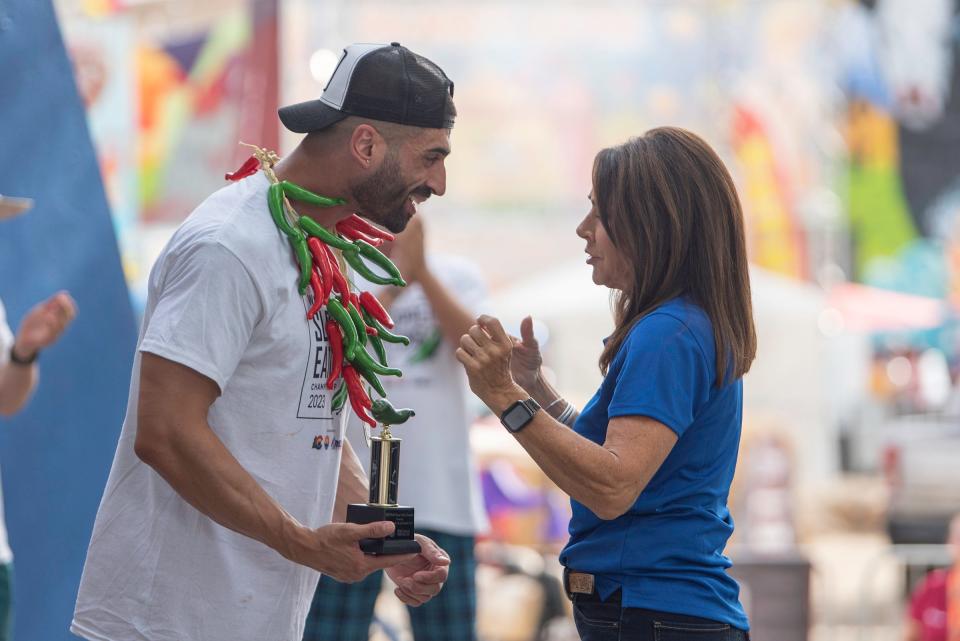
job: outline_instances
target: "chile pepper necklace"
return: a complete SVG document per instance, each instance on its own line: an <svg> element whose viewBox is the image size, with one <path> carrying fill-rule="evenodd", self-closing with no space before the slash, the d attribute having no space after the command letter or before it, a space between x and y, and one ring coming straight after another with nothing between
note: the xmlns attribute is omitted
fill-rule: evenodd
<svg viewBox="0 0 960 641"><path fill-rule="evenodd" d="M383 342L410 344L406 337L391 333L394 323L380 302L369 292L353 293L345 273L347 265L371 283L404 287L406 283L392 261L377 248L385 242L394 240L393 235L376 227L355 214L338 222L333 233L309 217L298 215L290 202L295 200L323 207L331 207L345 203L343 199L320 196L288 181L279 181L273 169L279 158L274 152L251 145L244 145L252 148L252 154L237 171L224 175L227 180L236 181L262 170L269 180L268 207L274 223L288 238L299 266L298 291L302 297L311 288L312 303L307 314L307 321L314 319L322 307L326 307L328 319L326 323L331 356L331 370L325 385L331 391L340 384L333 396L333 409L339 412L348 400L360 420L374 428L380 421L385 426L401 424L415 414L412 410L397 410L389 402L378 376L402 376L400 369L389 367ZM367 385L384 398L372 402ZM376 358L366 351L367 344L373 348ZM371 265L379 268L384 274L377 273Z"/></svg>

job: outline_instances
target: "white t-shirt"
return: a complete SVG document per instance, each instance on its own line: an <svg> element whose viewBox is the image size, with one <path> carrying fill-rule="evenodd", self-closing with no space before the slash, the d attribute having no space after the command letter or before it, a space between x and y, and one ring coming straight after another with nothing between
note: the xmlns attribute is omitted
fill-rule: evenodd
<svg viewBox="0 0 960 641"><path fill-rule="evenodd" d="M9 353L15 338L6 320L5 308L0 300L0 370L9 364ZM12 551L9 546L4 516L3 507L2 489L0 489L0 564L9 564L13 559Z"/></svg>
<svg viewBox="0 0 960 641"><path fill-rule="evenodd" d="M207 422L237 460L280 505L307 527L318 527L331 521L336 490L345 415L331 415L331 395L323 385L329 367L323 314L319 323L306 321L307 301L296 292L297 268L288 241L273 224L266 202L267 179L259 173L215 193L198 207L176 232L151 271L145 314L132 374L127 414L88 550L71 631L93 641L300 641L319 573L289 561L265 545L220 526L185 502L154 470L139 460L133 449L136 432L140 353L145 351L183 364L215 381L223 393L210 408ZM317 435L326 444L321 450L313 447Z"/></svg>
<svg viewBox="0 0 960 641"><path fill-rule="evenodd" d="M392 434L402 440L400 458L399 503L415 507L415 527L435 529L451 534L472 535L486 531L489 526L483 504L469 442L469 422L467 402L468 386L463 368L454 356L455 349L444 338L429 357L423 358L424 344L438 337L439 328L422 288L416 282L406 288L396 299L389 312L396 324L393 332L407 336L412 340L409 346L385 343L389 364L404 371L401 378L389 376L381 377L390 402L397 408L413 408L417 415L402 425L392 428ZM437 278L466 309L475 314L480 312L486 297L485 285L476 266L462 258L443 255L431 255L429 259L430 268ZM364 445L362 426L353 416L349 421L348 436L365 467L369 471L369 451Z"/></svg>

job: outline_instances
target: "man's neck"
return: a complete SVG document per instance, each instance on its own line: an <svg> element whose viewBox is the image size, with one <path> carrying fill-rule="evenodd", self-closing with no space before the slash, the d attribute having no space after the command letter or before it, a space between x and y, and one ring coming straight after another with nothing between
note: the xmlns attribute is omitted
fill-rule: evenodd
<svg viewBox="0 0 960 641"><path fill-rule="evenodd" d="M297 147L292 153L280 161L274 168L274 172L279 180L293 183L315 194L331 198L342 198L348 201L345 204L331 207L323 207L292 199L288 199L298 214L308 216L329 229L333 229L337 221L349 217L356 209L355 205L349 201L349 189L336 161L330 158L308 158L302 148Z"/></svg>

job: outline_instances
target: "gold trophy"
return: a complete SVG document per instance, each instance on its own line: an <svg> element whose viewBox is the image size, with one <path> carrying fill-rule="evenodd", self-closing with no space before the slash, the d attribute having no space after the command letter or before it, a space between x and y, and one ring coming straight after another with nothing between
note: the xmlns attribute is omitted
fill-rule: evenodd
<svg viewBox="0 0 960 641"><path fill-rule="evenodd" d="M395 525L395 531L390 537L361 540L359 545L363 552L373 555L387 555L417 553L421 551L420 545L414 538L414 507L398 505L399 468L401 439L394 437L389 427L406 422L415 413L410 409L396 410L385 398L373 402L371 414L383 427L381 435L371 437L371 460L369 476L369 494L368 503L348 504L346 522L361 524L380 521L392 521Z"/></svg>

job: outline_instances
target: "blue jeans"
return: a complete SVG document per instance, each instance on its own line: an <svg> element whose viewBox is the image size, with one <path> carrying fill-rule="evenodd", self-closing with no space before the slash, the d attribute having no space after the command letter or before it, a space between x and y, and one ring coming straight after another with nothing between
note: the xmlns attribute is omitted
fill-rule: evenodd
<svg viewBox="0 0 960 641"><path fill-rule="evenodd" d="M587 597L575 594L573 604L575 624L582 641L749 641L749 634L728 624L697 617L621 606L619 590L606 601L601 601L594 595Z"/></svg>

